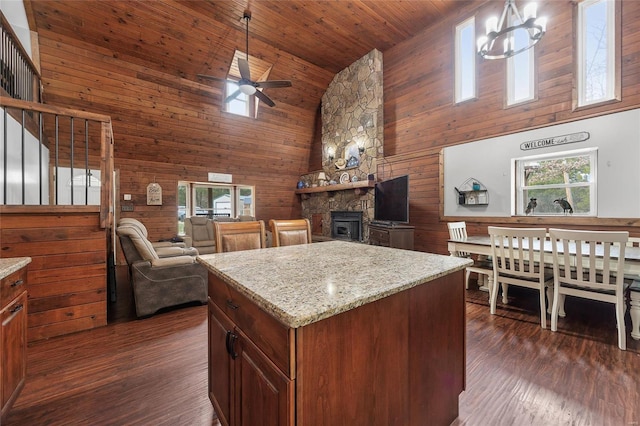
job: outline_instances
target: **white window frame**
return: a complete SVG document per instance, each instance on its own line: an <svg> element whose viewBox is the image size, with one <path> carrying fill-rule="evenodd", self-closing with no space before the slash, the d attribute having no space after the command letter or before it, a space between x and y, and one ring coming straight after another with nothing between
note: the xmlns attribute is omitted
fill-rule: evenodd
<svg viewBox="0 0 640 426"><path fill-rule="evenodd" d="M582 149L530 156L512 159L512 187L514 196L512 199L511 214L517 216L524 216L529 199L526 194L528 190L539 189L571 188L584 187L589 187L590 203L590 208L588 213L581 213L573 212L574 216L578 215L584 217L597 217L597 148L586 148ZM590 156L590 178L589 182L527 186L522 185L525 179L525 169L524 164L532 161L568 158L583 156ZM565 214L561 211L553 214L534 212L536 216L561 216Z"/></svg>
<svg viewBox="0 0 640 426"><path fill-rule="evenodd" d="M235 218L241 215L255 216L256 193L255 186L247 185L226 184L201 182L193 182L179 181L178 186L186 186L185 217L189 217L196 216L195 197L196 188L221 188L230 190L230 217ZM241 190L250 190L252 199L248 212L241 209L240 193ZM179 235L184 235L184 219L180 220L180 206L177 206L178 212L177 220L178 232Z"/></svg>
<svg viewBox="0 0 640 426"><path fill-rule="evenodd" d="M506 82L507 89L506 106L512 106L531 101L536 100L536 84L535 61L535 49L532 47L527 50L511 57L507 58L506 65L506 73L507 77ZM524 97L516 99L516 76L526 71L528 72L528 95ZM526 70L518 67L521 60L526 57L528 60ZM509 25L514 25L513 19L513 15L509 16ZM528 43L532 42L529 38Z"/></svg>
<svg viewBox="0 0 640 426"><path fill-rule="evenodd" d="M454 58L455 66L454 101L456 104L477 98L476 69L476 60L477 62L475 47L475 17L471 17L456 26L455 31L455 51ZM462 33L465 31L471 30L471 38L463 45ZM470 70L463 67L466 63L471 68ZM470 89L465 88L467 85L471 85Z"/></svg>
<svg viewBox="0 0 640 426"><path fill-rule="evenodd" d="M620 99L620 70L619 59L620 55L619 22L619 7L617 0L584 0L577 5L577 20L576 75L577 96L576 107L585 107ZM604 80L606 87L605 92L601 98L588 99L587 88L588 84L587 80L588 76L586 68L587 34L586 10L603 2L606 6L606 34L607 38L606 45L606 76Z"/></svg>

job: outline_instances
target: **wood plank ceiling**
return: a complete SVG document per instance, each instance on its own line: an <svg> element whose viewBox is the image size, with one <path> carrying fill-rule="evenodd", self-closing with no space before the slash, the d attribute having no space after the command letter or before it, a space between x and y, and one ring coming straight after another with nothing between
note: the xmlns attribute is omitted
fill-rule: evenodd
<svg viewBox="0 0 640 426"><path fill-rule="evenodd" d="M242 18L245 8L253 13L249 26L249 53L260 58L261 46L267 46L315 65L334 74L342 70L374 48L383 51L413 36L440 20L455 8L461 7L470 2L457 0L408 1L307 1L295 0L277 1L226 0L222 1L180 0L171 4L148 1L88 1L60 4L56 2L24 0L36 19L31 22L38 28L56 28L56 32L107 48L118 45L118 54L138 58L146 63L160 63L165 71L184 78L195 79L198 72L225 78L235 49L245 50L245 23ZM279 69L276 62L270 79L290 78L295 70ZM189 18L192 28L177 28L169 25L179 17L181 22ZM67 21L70 15L79 19Z"/></svg>

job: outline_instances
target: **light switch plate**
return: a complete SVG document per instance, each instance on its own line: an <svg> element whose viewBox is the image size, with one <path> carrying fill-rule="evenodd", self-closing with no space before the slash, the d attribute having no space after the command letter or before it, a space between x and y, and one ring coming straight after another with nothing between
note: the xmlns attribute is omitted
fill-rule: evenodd
<svg viewBox="0 0 640 426"><path fill-rule="evenodd" d="M130 212L134 211L134 206L131 204L127 205L121 205L121 211L125 211Z"/></svg>

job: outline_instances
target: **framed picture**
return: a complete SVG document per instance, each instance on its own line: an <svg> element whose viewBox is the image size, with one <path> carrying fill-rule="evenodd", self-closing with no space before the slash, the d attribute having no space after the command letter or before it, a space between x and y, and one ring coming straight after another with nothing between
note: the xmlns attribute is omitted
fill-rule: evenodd
<svg viewBox="0 0 640 426"><path fill-rule="evenodd" d="M153 182L147 186L147 205L162 205L162 190L161 186L157 183Z"/></svg>

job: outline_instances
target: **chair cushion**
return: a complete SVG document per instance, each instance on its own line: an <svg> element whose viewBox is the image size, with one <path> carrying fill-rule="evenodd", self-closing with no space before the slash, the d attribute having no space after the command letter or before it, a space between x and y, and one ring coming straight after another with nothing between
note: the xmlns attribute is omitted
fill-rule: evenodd
<svg viewBox="0 0 640 426"><path fill-rule="evenodd" d="M261 240L259 234L250 234L238 234L222 235L222 251L224 252L239 251L244 250L257 249L261 248Z"/></svg>
<svg viewBox="0 0 640 426"><path fill-rule="evenodd" d="M279 241L281 246L294 245L301 244L305 244L309 243L306 230L287 230L283 231L279 231L278 234Z"/></svg>

